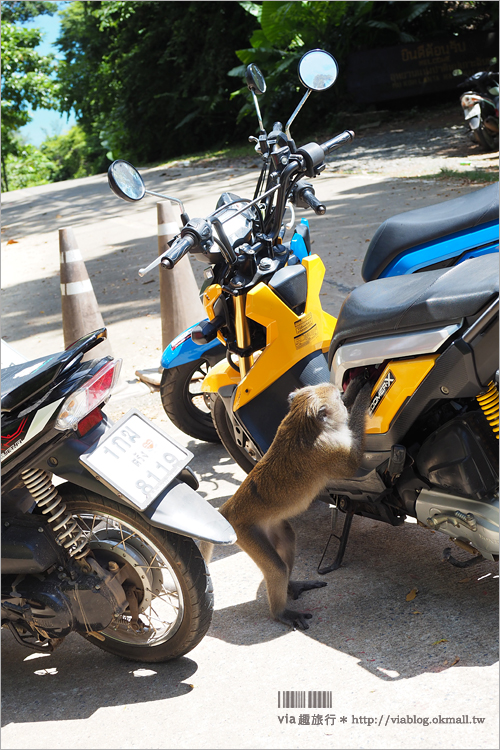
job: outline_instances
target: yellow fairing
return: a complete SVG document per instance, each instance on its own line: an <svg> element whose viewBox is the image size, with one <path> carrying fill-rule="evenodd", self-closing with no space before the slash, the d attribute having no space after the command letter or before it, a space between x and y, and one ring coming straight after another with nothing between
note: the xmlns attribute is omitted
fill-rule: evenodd
<svg viewBox="0 0 500 750"><path fill-rule="evenodd" d="M241 382L235 395L234 409L240 408L266 389L296 363L311 353L322 349L326 338L330 339L336 320L322 311L319 294L326 268L319 257L315 255L302 260L306 269L308 286L307 300L304 313L298 316L278 298L267 285L260 283L248 293L246 300L246 316L262 325L266 328L266 346L254 365Z"/></svg>
<svg viewBox="0 0 500 750"><path fill-rule="evenodd" d="M203 295L203 303L208 316L209 320L213 320L216 317L213 309L213 305L222 293L222 287L218 284L213 284L207 287Z"/></svg>
<svg viewBox="0 0 500 750"><path fill-rule="evenodd" d="M218 284L211 284L205 291L203 295L203 304L207 313L208 320L213 320L216 316L213 307L215 303L222 293L222 287ZM220 332L217 332L217 337L223 344L227 343Z"/></svg>
<svg viewBox="0 0 500 750"><path fill-rule="evenodd" d="M409 360L395 361L389 363L378 380L372 392L372 400L389 372L394 376L395 380L380 402L373 415L366 418L366 434L382 434L388 431L394 418L407 398L411 396L433 367L438 355L428 355Z"/></svg>
<svg viewBox="0 0 500 750"><path fill-rule="evenodd" d="M228 364L226 360L223 360L210 369L210 371L204 379L201 386L201 391L209 393L217 393L220 388L227 385L234 385L240 383L240 377L237 371Z"/></svg>
<svg viewBox="0 0 500 750"><path fill-rule="evenodd" d="M246 296L246 316L267 327L266 346L254 365L242 382L235 396L234 409L239 408L263 391L297 362L309 354L320 349L327 352L337 319L322 310L319 295L325 272L324 264L316 254L302 261L307 273L308 295L304 313L299 317L279 299L267 285L260 283ZM238 384L240 380L238 373L224 360L213 367L202 383L202 392L216 392L224 385ZM214 319L213 305L222 292L220 285L211 285L205 292L203 300L209 319Z"/></svg>

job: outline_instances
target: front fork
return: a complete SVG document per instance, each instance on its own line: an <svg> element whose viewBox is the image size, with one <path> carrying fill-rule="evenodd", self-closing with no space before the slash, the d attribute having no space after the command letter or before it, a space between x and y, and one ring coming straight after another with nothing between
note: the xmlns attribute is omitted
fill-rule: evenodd
<svg viewBox="0 0 500 750"><path fill-rule="evenodd" d="M248 350L251 344L251 339L248 321L245 310L246 306L246 294L242 294L234 297L235 321L236 342L239 350ZM253 366L254 360L252 354L239 356L239 366L242 380Z"/></svg>

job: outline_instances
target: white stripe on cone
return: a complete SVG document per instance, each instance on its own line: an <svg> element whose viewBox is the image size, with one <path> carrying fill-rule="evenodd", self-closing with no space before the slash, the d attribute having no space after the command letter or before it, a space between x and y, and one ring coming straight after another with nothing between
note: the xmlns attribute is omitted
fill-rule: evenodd
<svg viewBox="0 0 500 750"><path fill-rule="evenodd" d="M158 224L158 236L175 235L179 233L179 228L176 222L167 222L169 223Z"/></svg>
<svg viewBox="0 0 500 750"><path fill-rule="evenodd" d="M74 295L79 294L86 292L93 291L92 285L90 279L88 279L81 281L71 282L66 284L60 283L61 295L66 296Z"/></svg>
<svg viewBox="0 0 500 750"><path fill-rule="evenodd" d="M83 261L81 252L78 248L70 250L61 251L60 256L60 260L67 263L72 262Z"/></svg>

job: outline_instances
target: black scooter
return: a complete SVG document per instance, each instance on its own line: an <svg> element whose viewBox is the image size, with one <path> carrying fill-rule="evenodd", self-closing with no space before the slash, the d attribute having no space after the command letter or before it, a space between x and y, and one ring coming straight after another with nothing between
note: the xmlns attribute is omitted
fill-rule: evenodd
<svg viewBox="0 0 500 750"><path fill-rule="evenodd" d="M488 151L498 150L499 142L499 84L498 73L484 71L473 74L458 86L467 90L459 97L466 122L470 130L470 137L483 148Z"/></svg>
<svg viewBox="0 0 500 750"><path fill-rule="evenodd" d="M116 381L122 361L106 357L83 362L81 357L107 337L105 328L82 338L64 352L2 369L1 407L2 411L2 626L8 628L19 643L35 651L50 652L73 630L111 654L146 662L157 662L179 657L194 648L206 634L212 618L213 600L211 579L193 538L227 544L235 542L235 532L223 517L196 493L198 483L188 464L193 455L133 409L114 425L102 411ZM53 474L60 479L57 487L53 480Z"/></svg>

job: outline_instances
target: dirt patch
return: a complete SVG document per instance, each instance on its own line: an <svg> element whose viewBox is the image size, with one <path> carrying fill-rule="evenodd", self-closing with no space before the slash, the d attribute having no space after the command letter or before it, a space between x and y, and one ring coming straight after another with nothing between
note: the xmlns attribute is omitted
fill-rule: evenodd
<svg viewBox="0 0 500 750"><path fill-rule="evenodd" d="M357 134L353 143L334 153L327 160L327 170L345 174L381 174L394 177L429 176L439 174L442 169L460 172L484 171L490 173L498 173L498 152L484 152L476 143L471 142L458 100L457 103L420 109L415 108L403 113L386 110L359 113L339 112L336 117L337 126L336 130L351 129ZM169 165L163 174L167 180L184 175L186 169L260 169L261 163L260 158L249 144L248 156L234 157L209 157L195 161L181 160ZM333 135L331 131L319 131L307 140L325 141Z"/></svg>

